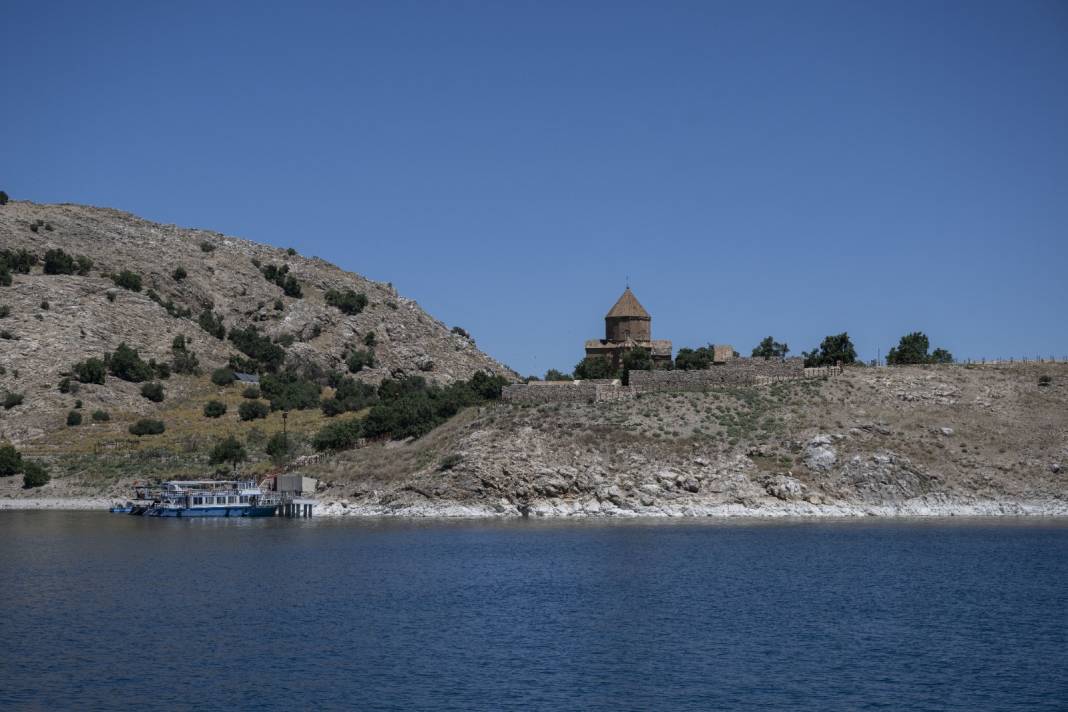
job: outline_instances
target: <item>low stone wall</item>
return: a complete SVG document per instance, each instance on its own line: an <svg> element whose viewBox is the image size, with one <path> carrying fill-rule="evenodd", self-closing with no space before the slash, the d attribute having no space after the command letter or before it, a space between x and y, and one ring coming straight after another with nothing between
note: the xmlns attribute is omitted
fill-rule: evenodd
<svg viewBox="0 0 1068 712"><path fill-rule="evenodd" d="M699 391L720 387L748 385L763 385L781 381L838 375L842 372L839 367L804 368L802 359L770 360L740 358L702 370L672 370L630 371L629 376L630 386L622 386L616 381L541 382L505 386L502 393L502 400L514 404L536 405L560 403L590 403L629 400L641 393Z"/></svg>
<svg viewBox="0 0 1068 712"><path fill-rule="evenodd" d="M671 370L631 371L629 375L630 386L645 392L666 391L698 391L716 387L756 384L762 379L775 380L789 380L806 376L802 359L772 360L738 358L723 364L718 364L704 370Z"/></svg>
<svg viewBox="0 0 1068 712"><path fill-rule="evenodd" d="M506 385L502 391L502 400L509 403L532 405L555 403L591 403L634 399L636 391L621 386L618 381L601 380L600 381L563 382Z"/></svg>

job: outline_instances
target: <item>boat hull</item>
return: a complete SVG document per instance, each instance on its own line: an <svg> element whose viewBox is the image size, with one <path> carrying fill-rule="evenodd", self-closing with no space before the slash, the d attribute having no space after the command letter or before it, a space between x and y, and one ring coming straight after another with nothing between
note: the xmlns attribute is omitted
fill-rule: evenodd
<svg viewBox="0 0 1068 712"><path fill-rule="evenodd" d="M269 517L275 514L275 506L256 506L249 505L243 506L194 507L188 508L152 508L144 514L151 517L184 518L229 517Z"/></svg>

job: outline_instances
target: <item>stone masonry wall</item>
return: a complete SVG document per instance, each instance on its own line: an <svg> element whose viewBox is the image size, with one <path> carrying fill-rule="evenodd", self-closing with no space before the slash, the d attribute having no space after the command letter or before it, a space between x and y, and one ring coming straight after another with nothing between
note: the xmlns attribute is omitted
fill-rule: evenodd
<svg viewBox="0 0 1068 712"><path fill-rule="evenodd" d="M700 370L674 370L630 371L629 378L631 387L647 392L654 391L697 391L715 387L756 384L759 379L766 378L775 380L805 377L802 359L771 360L739 358L720 365L715 365L708 369Z"/></svg>
<svg viewBox="0 0 1068 712"><path fill-rule="evenodd" d="M703 370L671 370L631 371L629 375L630 385L625 387L611 381L597 381L521 384L505 386L502 393L502 401L518 404L537 405L556 403L589 403L632 399L639 393L654 392L701 391L716 387L763 384L799 378L840 374L840 369L805 369L801 358L788 359L784 361L741 358Z"/></svg>

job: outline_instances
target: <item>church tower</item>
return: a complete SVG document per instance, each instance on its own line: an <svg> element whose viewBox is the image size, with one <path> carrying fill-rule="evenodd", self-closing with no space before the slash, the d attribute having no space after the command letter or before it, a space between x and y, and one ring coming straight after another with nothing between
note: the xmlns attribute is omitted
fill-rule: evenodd
<svg viewBox="0 0 1068 712"><path fill-rule="evenodd" d="M611 342L645 342L651 340L651 317L638 301L628 286L623 293L605 317L606 333L605 340Z"/></svg>

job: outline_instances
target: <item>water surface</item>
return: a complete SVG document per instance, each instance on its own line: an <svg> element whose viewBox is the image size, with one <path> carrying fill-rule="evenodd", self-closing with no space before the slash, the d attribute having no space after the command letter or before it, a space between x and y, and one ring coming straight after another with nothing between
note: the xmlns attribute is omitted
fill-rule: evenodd
<svg viewBox="0 0 1068 712"><path fill-rule="evenodd" d="M1053 520L785 522L414 522L337 520L157 520L99 513L1 512L0 517L0 708L248 708L701 710L722 709L1064 710L1068 696L1068 522Z"/></svg>

